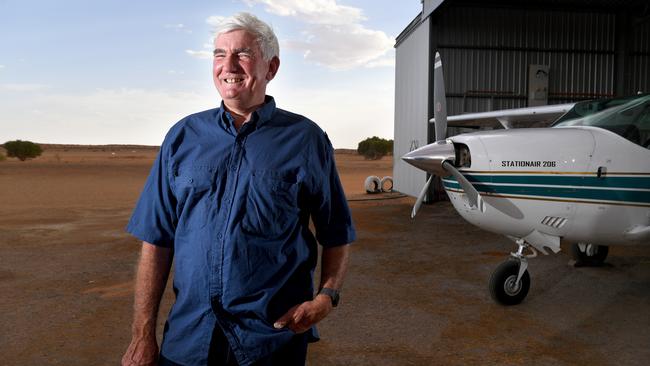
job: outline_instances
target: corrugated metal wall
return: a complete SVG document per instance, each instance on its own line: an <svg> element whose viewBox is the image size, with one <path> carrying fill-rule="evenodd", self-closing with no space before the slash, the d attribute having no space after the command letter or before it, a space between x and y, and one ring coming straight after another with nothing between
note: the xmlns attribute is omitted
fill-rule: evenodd
<svg viewBox="0 0 650 366"><path fill-rule="evenodd" d="M646 18L644 22L635 23L633 29L634 38L631 53L632 58L631 63L631 72L632 76L630 81L631 87L629 92L639 92L650 93L650 21Z"/></svg>
<svg viewBox="0 0 650 366"><path fill-rule="evenodd" d="M528 65L533 64L550 65L549 84L549 104L562 103L589 98L611 96L615 95L616 27L616 16L606 13L575 12L497 8L483 8L459 6L446 8L443 14L437 14L432 32L434 41L441 53L445 67L449 114L523 107L527 106Z"/></svg>
<svg viewBox="0 0 650 366"><path fill-rule="evenodd" d="M429 80L429 35L430 35L428 18L401 43L396 52L395 118L394 145L394 164L393 169L394 189L400 192L414 196L418 195L426 180L426 173L403 162L400 157L416 148L427 144Z"/></svg>

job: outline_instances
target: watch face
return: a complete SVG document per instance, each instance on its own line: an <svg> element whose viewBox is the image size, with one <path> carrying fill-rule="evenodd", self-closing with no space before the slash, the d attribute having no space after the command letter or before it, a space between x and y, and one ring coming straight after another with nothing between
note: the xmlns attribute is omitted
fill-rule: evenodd
<svg viewBox="0 0 650 366"><path fill-rule="evenodd" d="M332 297L332 304L335 308L338 305L339 301L339 293L337 290Z"/></svg>

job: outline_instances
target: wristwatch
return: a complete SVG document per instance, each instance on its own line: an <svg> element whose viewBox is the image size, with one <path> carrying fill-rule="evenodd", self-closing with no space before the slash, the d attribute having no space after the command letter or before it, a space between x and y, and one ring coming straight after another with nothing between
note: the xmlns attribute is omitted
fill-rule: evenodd
<svg viewBox="0 0 650 366"><path fill-rule="evenodd" d="M329 296L331 299L332 306L335 307L338 305L340 298L340 291L331 288L327 288L325 287L320 290L318 294L323 294Z"/></svg>

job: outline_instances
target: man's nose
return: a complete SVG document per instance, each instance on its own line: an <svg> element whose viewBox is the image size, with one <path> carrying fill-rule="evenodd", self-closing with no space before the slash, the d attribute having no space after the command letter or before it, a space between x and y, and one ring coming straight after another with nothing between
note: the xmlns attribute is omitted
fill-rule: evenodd
<svg viewBox="0 0 650 366"><path fill-rule="evenodd" d="M232 54L228 54L224 57L223 62L223 71L229 72L233 72L238 71L239 67L238 59L237 59L236 55Z"/></svg>

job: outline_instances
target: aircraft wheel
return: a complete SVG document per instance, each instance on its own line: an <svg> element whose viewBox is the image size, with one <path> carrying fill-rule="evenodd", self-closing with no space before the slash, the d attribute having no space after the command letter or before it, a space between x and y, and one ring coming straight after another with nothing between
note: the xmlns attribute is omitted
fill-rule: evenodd
<svg viewBox="0 0 650 366"><path fill-rule="evenodd" d="M576 265L589 266L602 266L608 254L608 246L594 246L590 248L591 244L586 246L585 251L581 251L579 244L574 244L571 248L572 257L576 261ZM593 253L589 253L589 252L593 250Z"/></svg>
<svg viewBox="0 0 650 366"><path fill-rule="evenodd" d="M491 276L489 283L490 292L493 299L498 303L504 305L515 305L521 303L528 293L530 286L530 276L527 270L523 273L521 280L517 284L516 281L520 264L517 260L507 260L498 266Z"/></svg>

